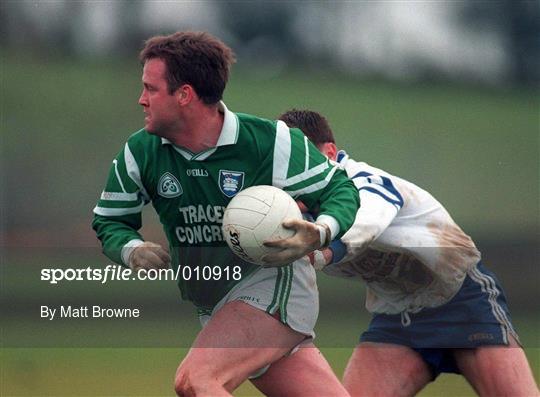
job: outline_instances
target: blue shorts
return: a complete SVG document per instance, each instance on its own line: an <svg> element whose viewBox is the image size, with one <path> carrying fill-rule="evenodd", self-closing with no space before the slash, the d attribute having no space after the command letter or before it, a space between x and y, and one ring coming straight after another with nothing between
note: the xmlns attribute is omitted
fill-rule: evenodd
<svg viewBox="0 0 540 397"><path fill-rule="evenodd" d="M367 330L360 336L360 342L368 342L387 343L408 346L419 353L432 371L434 380L441 372L460 373L453 356L452 348L472 348L491 345L508 345L511 334L518 342L518 337L513 328L504 294L494 274L486 269L480 262L476 267L469 271L460 290L447 304L434 308L426 308L417 313L405 313L393 315L379 314L374 315Z"/></svg>

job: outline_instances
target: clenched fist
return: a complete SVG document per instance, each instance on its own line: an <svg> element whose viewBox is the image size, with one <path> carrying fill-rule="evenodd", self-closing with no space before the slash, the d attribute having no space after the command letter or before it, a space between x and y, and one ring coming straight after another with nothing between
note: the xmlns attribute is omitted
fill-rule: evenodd
<svg viewBox="0 0 540 397"><path fill-rule="evenodd" d="M332 261L333 255L333 251L329 248L324 248L321 250L316 250L312 252L307 254L307 257L311 265L317 270L321 270Z"/></svg>
<svg viewBox="0 0 540 397"><path fill-rule="evenodd" d="M136 271L140 269L151 269L168 268L171 260L169 253L161 245L151 242L145 242L133 249L129 257L129 265L131 269Z"/></svg>

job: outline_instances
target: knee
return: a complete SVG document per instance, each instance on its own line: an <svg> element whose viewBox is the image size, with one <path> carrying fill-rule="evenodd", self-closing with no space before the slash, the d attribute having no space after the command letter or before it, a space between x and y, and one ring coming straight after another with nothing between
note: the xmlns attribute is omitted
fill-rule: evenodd
<svg viewBox="0 0 540 397"><path fill-rule="evenodd" d="M196 395L195 389L192 381L193 377L189 371L185 369L180 366L176 373L174 385L175 391L177 396L184 397L188 397Z"/></svg>
<svg viewBox="0 0 540 397"><path fill-rule="evenodd" d="M380 354L366 354L364 358L359 355L350 360L344 373L343 384L351 396L371 396L375 395L384 396L415 396L431 379L431 372L423 360L418 360L416 355L411 355L407 354L401 355L399 360L385 359ZM387 353L383 350L387 348L382 348L382 353Z"/></svg>
<svg viewBox="0 0 540 397"><path fill-rule="evenodd" d="M209 386L210 379L201 371L187 365L181 364L176 373L174 385L176 394L181 397L192 397L204 395L205 391L205 388Z"/></svg>

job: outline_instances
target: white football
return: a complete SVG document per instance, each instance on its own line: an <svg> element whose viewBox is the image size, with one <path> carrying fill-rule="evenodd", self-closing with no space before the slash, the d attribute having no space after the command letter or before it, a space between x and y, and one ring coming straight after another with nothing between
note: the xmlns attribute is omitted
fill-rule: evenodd
<svg viewBox="0 0 540 397"><path fill-rule="evenodd" d="M225 239L233 252L243 259L254 264L263 265L261 258L266 254L277 249L263 246L263 240L278 240L293 236L295 232L281 226L284 219L303 219L300 210L294 199L282 190L272 186L260 185L250 187L239 192L229 203L224 213L222 226Z"/></svg>

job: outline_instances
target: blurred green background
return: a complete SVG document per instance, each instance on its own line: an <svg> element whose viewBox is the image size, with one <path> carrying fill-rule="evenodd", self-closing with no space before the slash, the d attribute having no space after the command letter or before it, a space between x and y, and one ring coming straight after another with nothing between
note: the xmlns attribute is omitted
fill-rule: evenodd
<svg viewBox="0 0 540 397"><path fill-rule="evenodd" d="M8 29L24 13L12 2L2 3L0 18L5 33L0 44L1 69L0 148L0 244L2 309L0 395L172 395L173 374L199 328L193 307L180 300L174 283L109 283L104 285L76 282L53 286L39 280L39 270L44 267L103 267L110 262L101 254L90 226L91 211L101 191L111 161L130 134L142 126L142 112L138 104L141 68L136 61L137 48L150 31L121 30L124 41L103 55L77 52L76 41L46 41L45 34L26 20L27 32L18 36ZM377 73L354 73L327 60L332 56L299 52L300 43L294 42L282 52L285 66L276 61L282 59L262 43L263 58L244 48L247 33L218 30L240 54L224 97L229 109L271 118L292 107L313 109L325 114L332 126L339 145L353 157L407 179L432 192L480 247L486 265L497 273L508 295L510 308L537 379L540 375L540 292L539 211L540 177L539 99L537 80L526 72L488 83L466 75L455 77L424 67L420 78L393 78ZM316 341L340 375L360 333L370 319L363 306L364 290L361 284L320 276L321 312ZM39 305L125 304L145 309L141 320L121 320L48 322L39 318ZM475 395L461 377L444 375L421 394L426 396ZM155 216L150 208L145 210L143 233L149 240L165 241ZM244 385L235 395L258 395L250 385ZM26 6L43 7L43 2L26 2ZM321 41L321 45L331 54L334 47ZM254 33L265 26L248 26ZM309 62L294 59L302 53ZM61 26L75 23L64 19Z"/></svg>

